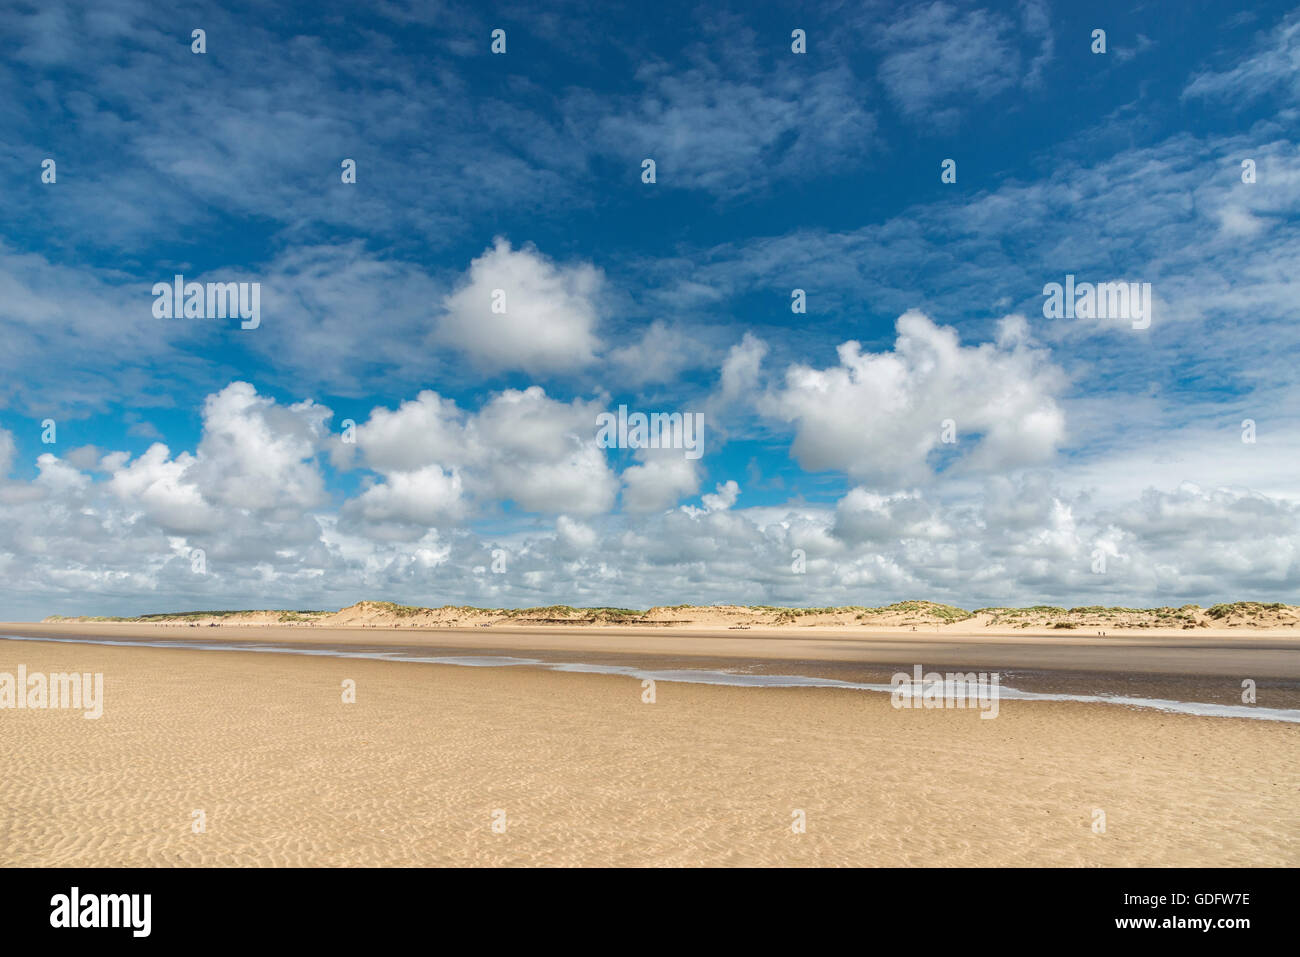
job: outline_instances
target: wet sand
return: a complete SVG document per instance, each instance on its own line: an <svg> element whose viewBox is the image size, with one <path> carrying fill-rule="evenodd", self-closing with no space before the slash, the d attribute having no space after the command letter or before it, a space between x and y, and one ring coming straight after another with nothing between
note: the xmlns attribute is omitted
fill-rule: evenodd
<svg viewBox="0 0 1300 957"><path fill-rule="evenodd" d="M104 717L91 721L72 711L0 711L0 745L8 760L0 784L0 861L8 865L350 865L1171 865L1296 866L1300 855L1300 727L1271 722L1183 716L1101 705L1003 701L995 721L970 710L896 711L886 695L824 689L735 688L660 682L650 705L636 679L516 668L475 668L323 657L0 641L0 670L103 671ZM342 703L343 680L356 681L356 703ZM806 834L790 830L797 810L806 816ZM1097 810L1105 813L1106 833L1093 833ZM493 832L495 811L504 812L505 832ZM204 832L192 831L196 810L204 811Z"/></svg>
<svg viewBox="0 0 1300 957"><path fill-rule="evenodd" d="M928 669L999 672L1005 682L1027 690L1054 693L1121 695L1219 703L1240 703L1243 679L1254 681L1260 706L1300 709L1300 635L1263 631L1226 634L1191 634L1174 630L1100 637L1080 634L965 634L951 626L930 633L895 629L782 628L738 630L626 627L504 627L456 629L261 627L184 627L110 623L0 624L0 634L233 644L248 643L308 648L418 653L431 656L506 655L555 662L573 661L663 669L682 668L740 669L759 674L798 674L862 682L888 682L891 675L919 664Z"/></svg>

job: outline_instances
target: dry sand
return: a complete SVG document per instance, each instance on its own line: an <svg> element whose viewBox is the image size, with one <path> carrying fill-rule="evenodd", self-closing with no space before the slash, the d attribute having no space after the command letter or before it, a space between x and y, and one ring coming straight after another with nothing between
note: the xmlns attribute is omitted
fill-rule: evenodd
<svg viewBox="0 0 1300 957"><path fill-rule="evenodd" d="M894 711L885 695L822 689L757 689L659 683L656 704L643 704L636 679L509 668L477 668L262 654L0 641L0 670L104 672L105 714L97 722L68 711L0 711L0 746L7 761L0 783L0 862L9 865L1289 865L1300 862L1300 727L1272 722L1170 715L1111 706L1003 701L996 720L981 720L975 711ZM341 682L357 682L356 704L341 703ZM791 833L794 810L806 811L807 833ZM1092 833L1094 808L1107 813L1106 834ZM193 810L206 813L206 831L191 832ZM505 834L491 829L496 809L506 812Z"/></svg>

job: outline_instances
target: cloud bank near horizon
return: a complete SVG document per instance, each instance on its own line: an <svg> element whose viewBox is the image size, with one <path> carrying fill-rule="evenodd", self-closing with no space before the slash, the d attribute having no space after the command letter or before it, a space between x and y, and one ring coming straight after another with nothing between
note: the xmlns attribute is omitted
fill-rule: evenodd
<svg viewBox="0 0 1300 957"><path fill-rule="evenodd" d="M881 604L917 597L959 605L1153 605L1295 599L1300 587L1300 331L1294 305L1300 295L1300 115L1294 107L1300 12L1242 13L1224 2L1191 23L1167 11L1117 6L1107 15L1108 52L1093 52L1091 16L1053 3L922 2L811 14L670 6L654 16L610 13L595 47L581 6L513 15L507 54L492 54L486 13L453 3L435 18L398 3L357 14L356 30L303 8L292 31L251 8L199 5L207 51L137 0L115 0L92 11L64 2L0 12L13 51L0 65L12 194L0 217L0 618L220 607L339 607L366 597L423 605ZM254 330L227 318L155 319L149 289L180 274L197 283L259 283L262 320ZM1060 319L1043 307L1046 287L1148 290L1149 322L1095 308ZM647 418L642 442L601 438L598 416L624 408ZM699 415L699 456L683 444Z"/></svg>

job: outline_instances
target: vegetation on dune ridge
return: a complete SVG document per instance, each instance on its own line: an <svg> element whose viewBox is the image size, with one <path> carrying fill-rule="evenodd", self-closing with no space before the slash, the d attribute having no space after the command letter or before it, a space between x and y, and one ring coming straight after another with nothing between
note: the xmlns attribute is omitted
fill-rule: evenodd
<svg viewBox="0 0 1300 957"><path fill-rule="evenodd" d="M1195 604L1187 604L1180 606L1161 606L1141 608L1121 606L1078 606L1067 609L1059 606L1040 605L1024 607L990 607L977 609L976 613L1027 614L1031 613L1055 615L1072 614L1144 614L1169 615L1195 613L1203 610L1212 617L1218 618L1236 612L1256 612L1265 610L1278 611L1292 606L1278 602L1266 603L1251 601L1239 601L1230 603L1217 604L1205 609Z"/></svg>
<svg viewBox="0 0 1300 957"><path fill-rule="evenodd" d="M404 618L424 614L434 614L442 612L494 615L509 618L542 617L546 618L597 616L617 617L642 616L644 611L611 607L578 607L566 605L539 606L522 608L485 608L474 606L443 605L438 607L408 606L386 601L367 601L355 603L351 608L386 612Z"/></svg>
<svg viewBox="0 0 1300 957"><path fill-rule="evenodd" d="M1249 601L1240 601L1231 603L1217 604L1209 608L1206 613L1209 617L1217 619L1223 618L1235 613L1249 614L1267 610L1272 611L1280 611L1289 607L1282 603L1264 603Z"/></svg>
<svg viewBox="0 0 1300 957"><path fill-rule="evenodd" d="M366 611L375 610L392 614L398 617L412 617L418 614L433 611L431 609L414 606L401 605L390 601L382 601L366 600L354 604L351 608ZM344 611L349 609L340 609Z"/></svg>
<svg viewBox="0 0 1300 957"><path fill-rule="evenodd" d="M650 612L727 609L776 617L776 623L787 623L804 617L850 615L860 622L889 615L908 616L905 621L922 618L939 619L946 623L963 621L978 615L990 615L990 624L1013 623L1026 628L1036 616L1049 619L1053 627L1074 627L1068 622L1081 619L1147 619L1129 623L1138 627L1205 625L1201 615L1216 621L1235 616L1251 616L1293 610L1300 614L1300 607L1278 602L1241 601L1216 604L1206 609L1194 604L1140 608L1095 605L1070 607L1039 605L1023 607L983 607L972 612L955 606L923 600L906 600L883 606L856 606L700 605L682 604L645 610L606 606L582 607L561 604L520 608L487 608L450 604L437 607L411 606L389 601L363 600L338 611L257 609L192 611L124 616L47 616L45 622L157 623L258 615L276 616L278 623L303 623L349 611L389 615L402 620L424 616L492 616L508 620L538 619L620 623L651 621Z"/></svg>
<svg viewBox="0 0 1300 957"><path fill-rule="evenodd" d="M547 606L513 609L498 609L494 612L509 618L537 617L544 618L558 618L578 616L587 616L621 618L643 617L646 613L640 610L602 606L596 607L577 607L566 605Z"/></svg>
<svg viewBox="0 0 1300 957"><path fill-rule="evenodd" d="M967 619L973 617L973 613L959 607L922 600L912 600L896 603L873 611L877 613L900 612L912 612L932 615L954 621Z"/></svg>
<svg viewBox="0 0 1300 957"><path fill-rule="evenodd" d="M853 614L860 618L870 615L874 616L903 613L928 614L954 620L963 620L972 616L972 612L953 606L921 600L909 600L885 606L837 606L811 607L764 605L734 606L746 611L796 617L839 614ZM668 605L669 610L682 610L692 608L714 608L719 606Z"/></svg>
<svg viewBox="0 0 1300 957"><path fill-rule="evenodd" d="M43 621L52 622L64 621L142 623L171 620L187 620L205 618L220 618L244 615L255 615L262 614L279 616L281 621L288 620L288 616L294 616L300 620L306 620L311 616L322 616L334 614L330 611L306 610L245 609L247 610L217 610L162 613L150 613L137 616L67 616L55 615L49 616Z"/></svg>
<svg viewBox="0 0 1300 957"><path fill-rule="evenodd" d="M551 618L594 616L623 619L645 618L652 609L643 610L604 606L584 607L565 605L540 606L521 608L491 608L446 605L436 608L398 605L392 602L367 600L350 607L386 611L401 617L410 617L418 614L450 611L502 616L508 618L544 617ZM766 605L732 606L681 604L669 606L656 606L659 610L680 611L695 609L709 610L724 607L750 612L796 617L837 614L878 615L901 613L928 614L952 620L962 620L971 617L971 612L952 606L920 600L912 600L881 607L848 606L807 607Z"/></svg>

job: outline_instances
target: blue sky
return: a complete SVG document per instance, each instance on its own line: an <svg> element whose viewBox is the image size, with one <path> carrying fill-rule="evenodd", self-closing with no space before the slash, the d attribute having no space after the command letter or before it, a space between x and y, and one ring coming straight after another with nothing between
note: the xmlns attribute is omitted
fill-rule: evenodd
<svg viewBox="0 0 1300 957"><path fill-rule="evenodd" d="M1176 604L1246 598L1295 601L1300 572L1296 342L1300 11L1285 4L950 3L636 7L621 12L583 5L283 5L15 4L0 13L0 161L8 174L0 218L0 575L0 616L132 612L185 607L333 607L366 597L425 604L882 603L917 596L963 604ZM599 447L594 417L616 407L704 415L704 454ZM260 282L262 321L154 318L152 287L178 273L195 282ZM1043 288L1066 278L1152 284L1152 323L1045 317ZM489 310L493 289L507 291L506 315ZM791 312L791 290L806 290L807 313ZM356 183L341 182L343 159L356 160ZM506 53L491 53L492 30L505 30ZM956 160L956 183L941 182L943 160ZM191 52L193 29L205 30L206 53ZM794 29L806 31L806 54L791 51Z"/></svg>

